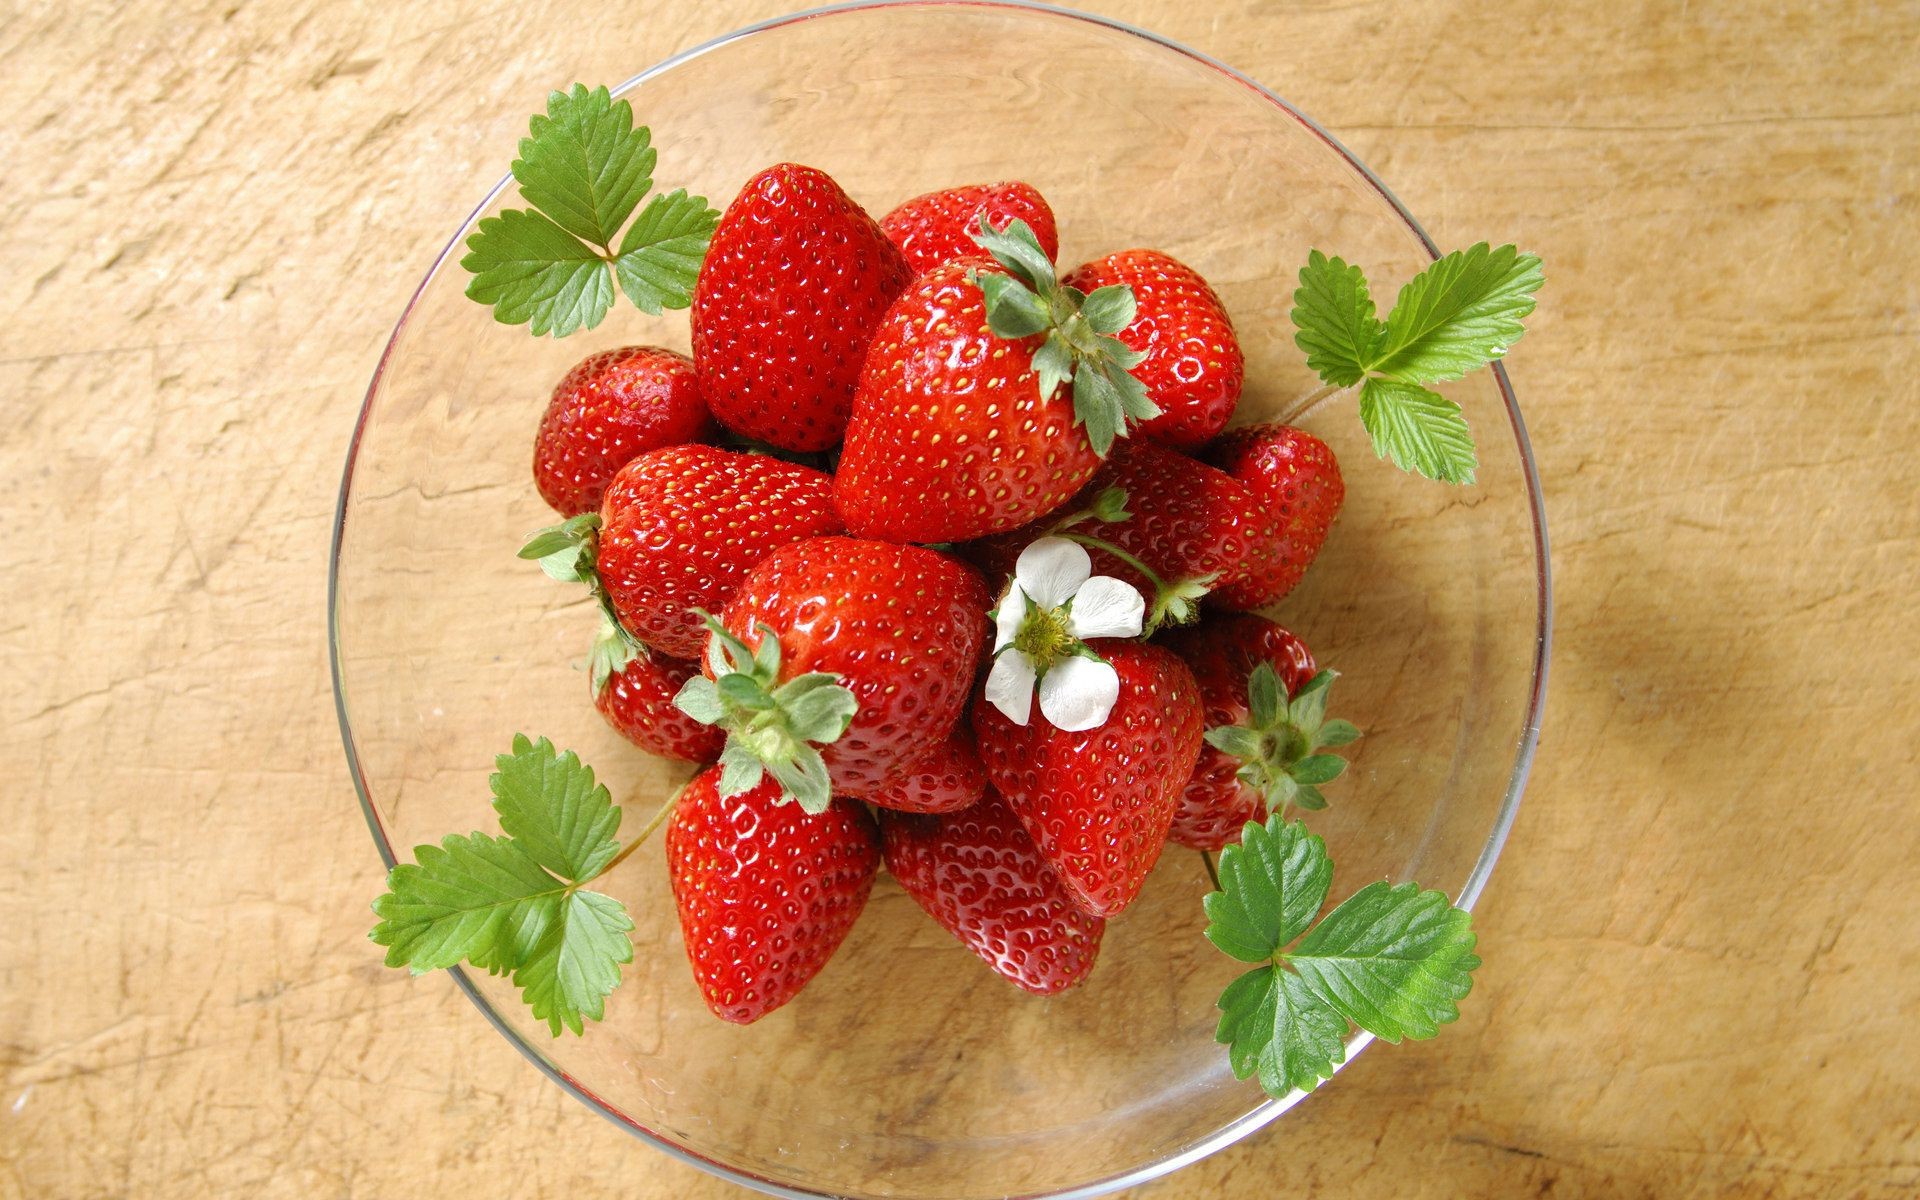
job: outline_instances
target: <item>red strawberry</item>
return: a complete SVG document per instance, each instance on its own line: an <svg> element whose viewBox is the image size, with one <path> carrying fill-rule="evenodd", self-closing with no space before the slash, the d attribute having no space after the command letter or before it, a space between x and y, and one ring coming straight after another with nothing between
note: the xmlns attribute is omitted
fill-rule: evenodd
<svg viewBox="0 0 1920 1200"><path fill-rule="evenodd" d="M921 755L902 771L895 774L888 783L861 797L880 807L909 813L951 813L967 808L980 800L986 789L986 771L979 759L971 726L959 720L948 738Z"/></svg>
<svg viewBox="0 0 1920 1200"><path fill-rule="evenodd" d="M1123 285L1131 288L1138 308L1133 321L1118 333L1119 340L1147 357L1133 372L1162 413L1141 426L1139 431L1184 449L1197 448L1223 429L1239 401L1244 377L1244 357L1231 321L1216 293L1197 272L1169 256L1154 250L1134 249L1096 259L1070 272L1062 282L1089 293L1102 286Z"/></svg>
<svg viewBox="0 0 1920 1200"><path fill-rule="evenodd" d="M535 437L533 471L539 492L549 505L565 517L598 510L606 485L620 468L641 453L662 447L705 440L713 433L713 423L698 390L692 361L678 353L654 347L633 346L597 353L575 365L554 389Z"/></svg>
<svg viewBox="0 0 1920 1200"><path fill-rule="evenodd" d="M1017 818L999 797L990 795L964 812L942 815L880 813L886 867L916 903L998 973L1028 992L1049 996L1083 981L1094 965L1106 921L1083 911L1043 858Z"/></svg>
<svg viewBox="0 0 1920 1200"><path fill-rule="evenodd" d="M773 551L755 567L728 602L707 656L707 671L718 682L695 686L679 700L683 709L732 733L721 759L742 783L757 779L762 769L774 774L792 796L811 811L823 807L830 792L869 796L949 736L967 701L985 633L988 598L977 573L952 558L922 547L831 536L798 542Z"/></svg>
<svg viewBox="0 0 1920 1200"><path fill-rule="evenodd" d="M1302 640L1276 623L1254 614L1232 614L1208 618L1202 624L1173 630L1159 642L1183 658L1192 669L1202 697L1208 729L1249 725L1249 679L1257 665L1269 664L1289 697L1297 695L1315 673L1314 657ZM1243 825L1267 816L1266 800L1258 789L1238 777L1244 762L1210 743L1202 749L1173 820L1169 839L1194 849L1215 850L1238 840Z"/></svg>
<svg viewBox="0 0 1920 1200"><path fill-rule="evenodd" d="M789 450L816 451L840 441L867 346L884 312L913 276L910 267L876 222L820 170L785 162L754 175L719 220L696 284L691 307L692 347L701 389L715 418L734 431Z"/></svg>
<svg viewBox="0 0 1920 1200"><path fill-rule="evenodd" d="M672 700L688 679L700 673L698 664L642 649L622 668L613 671L595 696L595 705L607 722L627 739L652 754L708 764L717 757L724 742L724 732L696 721L673 705Z"/></svg>
<svg viewBox="0 0 1920 1200"><path fill-rule="evenodd" d="M831 479L821 472L765 456L691 445L653 451L636 459L617 474L603 501L596 564L600 582L623 626L642 641L675 657L698 658L706 643L706 631L694 609L718 610L752 568L772 550L800 539L839 532L839 520L831 502Z"/></svg>
<svg viewBox="0 0 1920 1200"><path fill-rule="evenodd" d="M975 702L971 713L990 782L1022 822L1044 856L1083 907L1095 915L1113 917L1132 902L1161 853L1173 814L1202 745L1202 708L1197 685L1185 664L1169 651L1132 641L1098 640L1088 644L1112 665L1119 677L1118 698L1105 723L1083 732L1062 732L1036 713L1026 726L1015 725L991 703Z"/></svg>
<svg viewBox="0 0 1920 1200"><path fill-rule="evenodd" d="M1235 593L1240 582L1268 575L1276 549L1273 521L1247 486L1221 471L1144 438L1122 443L1077 499L1076 508L1093 511L1102 493L1115 486L1125 491L1125 520L1106 520L1097 515L1073 524L1069 532L1112 544L1146 564L1167 588L1158 594L1154 582L1122 558L1096 546L1088 546L1096 572L1121 577L1156 604L1150 625L1170 615L1176 621L1191 616L1193 584L1211 577L1212 594ZM1010 573L1021 548L1046 532L1047 519L1022 530L971 544L964 552L994 580Z"/></svg>
<svg viewBox="0 0 1920 1200"><path fill-rule="evenodd" d="M1130 419L1143 420L1156 412L1128 370L1140 357L1110 335L1129 320L1134 308L1123 287L1084 297L1060 287L1031 228L1015 219L1003 233L983 228L979 239L995 258L951 262L922 275L889 309L869 349L835 482L835 498L851 533L919 543L967 540L1015 528L1053 510L1090 478Z"/></svg>
<svg viewBox="0 0 1920 1200"><path fill-rule="evenodd" d="M988 329L982 294L969 275L1005 272L990 263L977 261L949 263L919 278L898 300L882 322L869 353L835 481L835 500L851 533L918 543L963 540L1015 527L1056 508L1093 474L1101 462L1074 424L1071 397L1064 388L1042 401L1030 360L1041 338L1002 339Z"/></svg>
<svg viewBox="0 0 1920 1200"><path fill-rule="evenodd" d="M903 202L881 219L881 226L918 275L949 261L977 258L982 250L972 236L984 216L994 229L1003 231L1014 218L1026 221L1050 261L1058 256L1058 238L1054 214L1040 193L1028 183L1016 181L958 187L928 193Z"/></svg>
<svg viewBox="0 0 1920 1200"><path fill-rule="evenodd" d="M1344 486L1334 454L1323 441L1302 430L1278 423L1240 428L1228 433L1209 449L1208 460L1247 486L1274 522L1274 540L1267 566L1250 577L1217 589L1211 598L1224 608L1253 609L1272 604L1292 590L1322 547L1344 499Z"/></svg>
<svg viewBox="0 0 1920 1200"><path fill-rule="evenodd" d="M791 1000L835 952L864 906L879 864L878 828L863 806L839 799L817 816L780 801L772 780L732 798L719 794L720 767L696 775L678 798L664 841L670 880L689 959L706 1003L717 1017L739 1024L749 1024Z"/></svg>

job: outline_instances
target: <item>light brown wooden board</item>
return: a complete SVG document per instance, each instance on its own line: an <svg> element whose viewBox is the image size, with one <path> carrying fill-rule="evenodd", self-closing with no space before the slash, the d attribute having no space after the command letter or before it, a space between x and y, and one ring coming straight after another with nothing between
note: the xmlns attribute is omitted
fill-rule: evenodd
<svg viewBox="0 0 1920 1200"><path fill-rule="evenodd" d="M1920 1193L1920 912L1916 908L1920 554L1920 8L1911 3L1502 5L1119 0L1103 7L1223 57L1275 87L1346 139L1446 244L1512 238L1543 254L1553 282L1512 368L1546 479L1559 598L1553 680L1539 763L1511 842L1478 913L1486 962L1460 1024L1432 1043L1374 1050L1283 1123L1141 1195L1887 1197ZM781 6L732 0L635 6L614 39L604 5L36 5L0 23L1 202L0 664L0 1196L405 1195L724 1197L734 1190L641 1146L547 1084L443 981L384 971L364 935L378 871L341 759L326 682L322 614L327 529L347 430L390 322L449 229L497 177L535 97L558 80L610 78Z"/></svg>

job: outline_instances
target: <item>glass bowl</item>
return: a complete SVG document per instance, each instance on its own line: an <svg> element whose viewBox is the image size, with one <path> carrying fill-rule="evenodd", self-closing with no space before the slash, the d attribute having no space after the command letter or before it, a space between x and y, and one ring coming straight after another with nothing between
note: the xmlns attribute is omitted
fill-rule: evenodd
<svg viewBox="0 0 1920 1200"><path fill-rule="evenodd" d="M1060 216L1063 266L1134 245L1163 248L1197 268L1221 293L1245 344L1248 386L1235 423L1287 418L1327 439L1345 465L1347 504L1317 565L1273 613L1343 674L1334 708L1366 730L1327 811L1309 817L1336 857L1335 902L1371 879L1418 879L1471 904L1487 879L1515 811L1536 739L1549 630L1548 563L1538 481L1512 391L1498 367L1445 390L1464 406L1481 446L1479 483L1463 490L1405 476L1370 453L1350 393L1328 394L1306 369L1287 318L1295 273L1312 246L1361 262L1384 296L1433 258L1433 244L1382 184L1326 133L1258 84L1197 53L1101 18L1016 3L843 6L777 20L713 41L642 72L622 88L655 137L660 187L689 186L722 207L752 172L783 159L823 167L874 213L936 186L1019 177L1037 185ZM1202 939L1205 876L1198 855L1171 846L1137 904L1111 926L1090 981L1055 999L1029 997L988 972L884 876L842 950L793 1003L748 1028L721 1023L705 1011L684 956L660 851L648 847L603 882L634 914L636 954L600 1025L554 1040L501 979L455 973L490 1022L563 1088L652 1144L715 1173L774 1194L952 1198L1093 1194L1157 1177L1263 1127L1301 1097L1273 1100L1232 1077L1214 1035L1216 995L1239 968ZM341 490L330 587L331 650L340 721L354 783L383 860L454 831L493 827L486 776L516 731L547 735L594 765L635 827L692 772L629 747L593 711L580 665L595 623L582 589L555 584L513 553L528 532L552 520L530 482L531 435L550 387L576 359L622 343L688 346L686 314L647 318L622 302L599 329L559 341L533 338L465 298L457 248L481 216L519 201L504 179L455 233L399 320L356 423Z"/></svg>

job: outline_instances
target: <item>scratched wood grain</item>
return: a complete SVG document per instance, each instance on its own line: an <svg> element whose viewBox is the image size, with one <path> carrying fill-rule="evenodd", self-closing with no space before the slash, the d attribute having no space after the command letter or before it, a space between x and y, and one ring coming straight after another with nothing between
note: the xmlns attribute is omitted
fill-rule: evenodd
<svg viewBox="0 0 1920 1200"><path fill-rule="evenodd" d="M1426 4L1115 0L1102 8L1213 52L1273 85L1346 138L1446 243L1512 237L1546 256L1553 285L1513 369L1547 482L1560 602L1554 680L1535 783L1479 916L1488 960L1460 1025L1432 1043L1373 1052L1275 1129L1140 1193L1156 1197L1894 1197L1920 1193L1920 919L1912 880L1920 851L1920 621L1920 351L1920 6L1913 3ZM0 819L0 1196L395 1196L433 1189L484 1195L722 1197L735 1191L643 1147L547 1085L449 986L382 970L363 936L376 865L342 765L326 682L321 616L328 521L347 429L389 323L450 226L496 177L529 103L553 81L624 74L591 6L228 3L12 5L0 10L0 265L0 582ZM655 57L780 9L764 0L655 4L641 29Z"/></svg>

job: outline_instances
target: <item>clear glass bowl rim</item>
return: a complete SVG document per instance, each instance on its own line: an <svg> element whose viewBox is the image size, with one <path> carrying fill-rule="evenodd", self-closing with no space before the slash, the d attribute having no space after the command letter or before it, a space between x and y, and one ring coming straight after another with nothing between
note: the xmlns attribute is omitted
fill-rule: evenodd
<svg viewBox="0 0 1920 1200"><path fill-rule="evenodd" d="M879 8L975 8L1026 11L1075 20L1138 38L1191 60L1254 92L1316 135L1335 151L1391 206L1432 257L1439 258L1438 247L1394 193L1337 138L1261 83L1205 53L1125 21L1030 0L852 0L803 10L744 26L665 58L612 89L617 96L696 57L747 38L805 20ZM1502 364L1491 365L1520 456L1530 511L1536 560L1537 610L1533 674L1523 732L1498 815L1455 903L1470 910L1486 885L1514 821L1536 751L1544 707L1552 630L1552 584L1546 516L1538 471L1517 399ZM427 287L452 258L469 226L513 181L504 175L466 218L415 289L383 349L354 424L337 497L328 564L327 628L329 659L336 715L357 799L386 870L399 862L370 795L354 742L343 685L338 627L338 583L348 501L361 439L392 353ZM680 1161L761 1193L801 1200L840 1194L786 1186L698 1153L633 1121L559 1068L510 1026L479 992L463 969L453 968L452 978L496 1030L552 1081L621 1128ZM1306 1096L1299 1091L1270 1101L1180 1150L1106 1178L1045 1194L1051 1200L1080 1200L1147 1183L1201 1159L1264 1127ZM1363 1032L1349 1044L1346 1066L1373 1040Z"/></svg>

